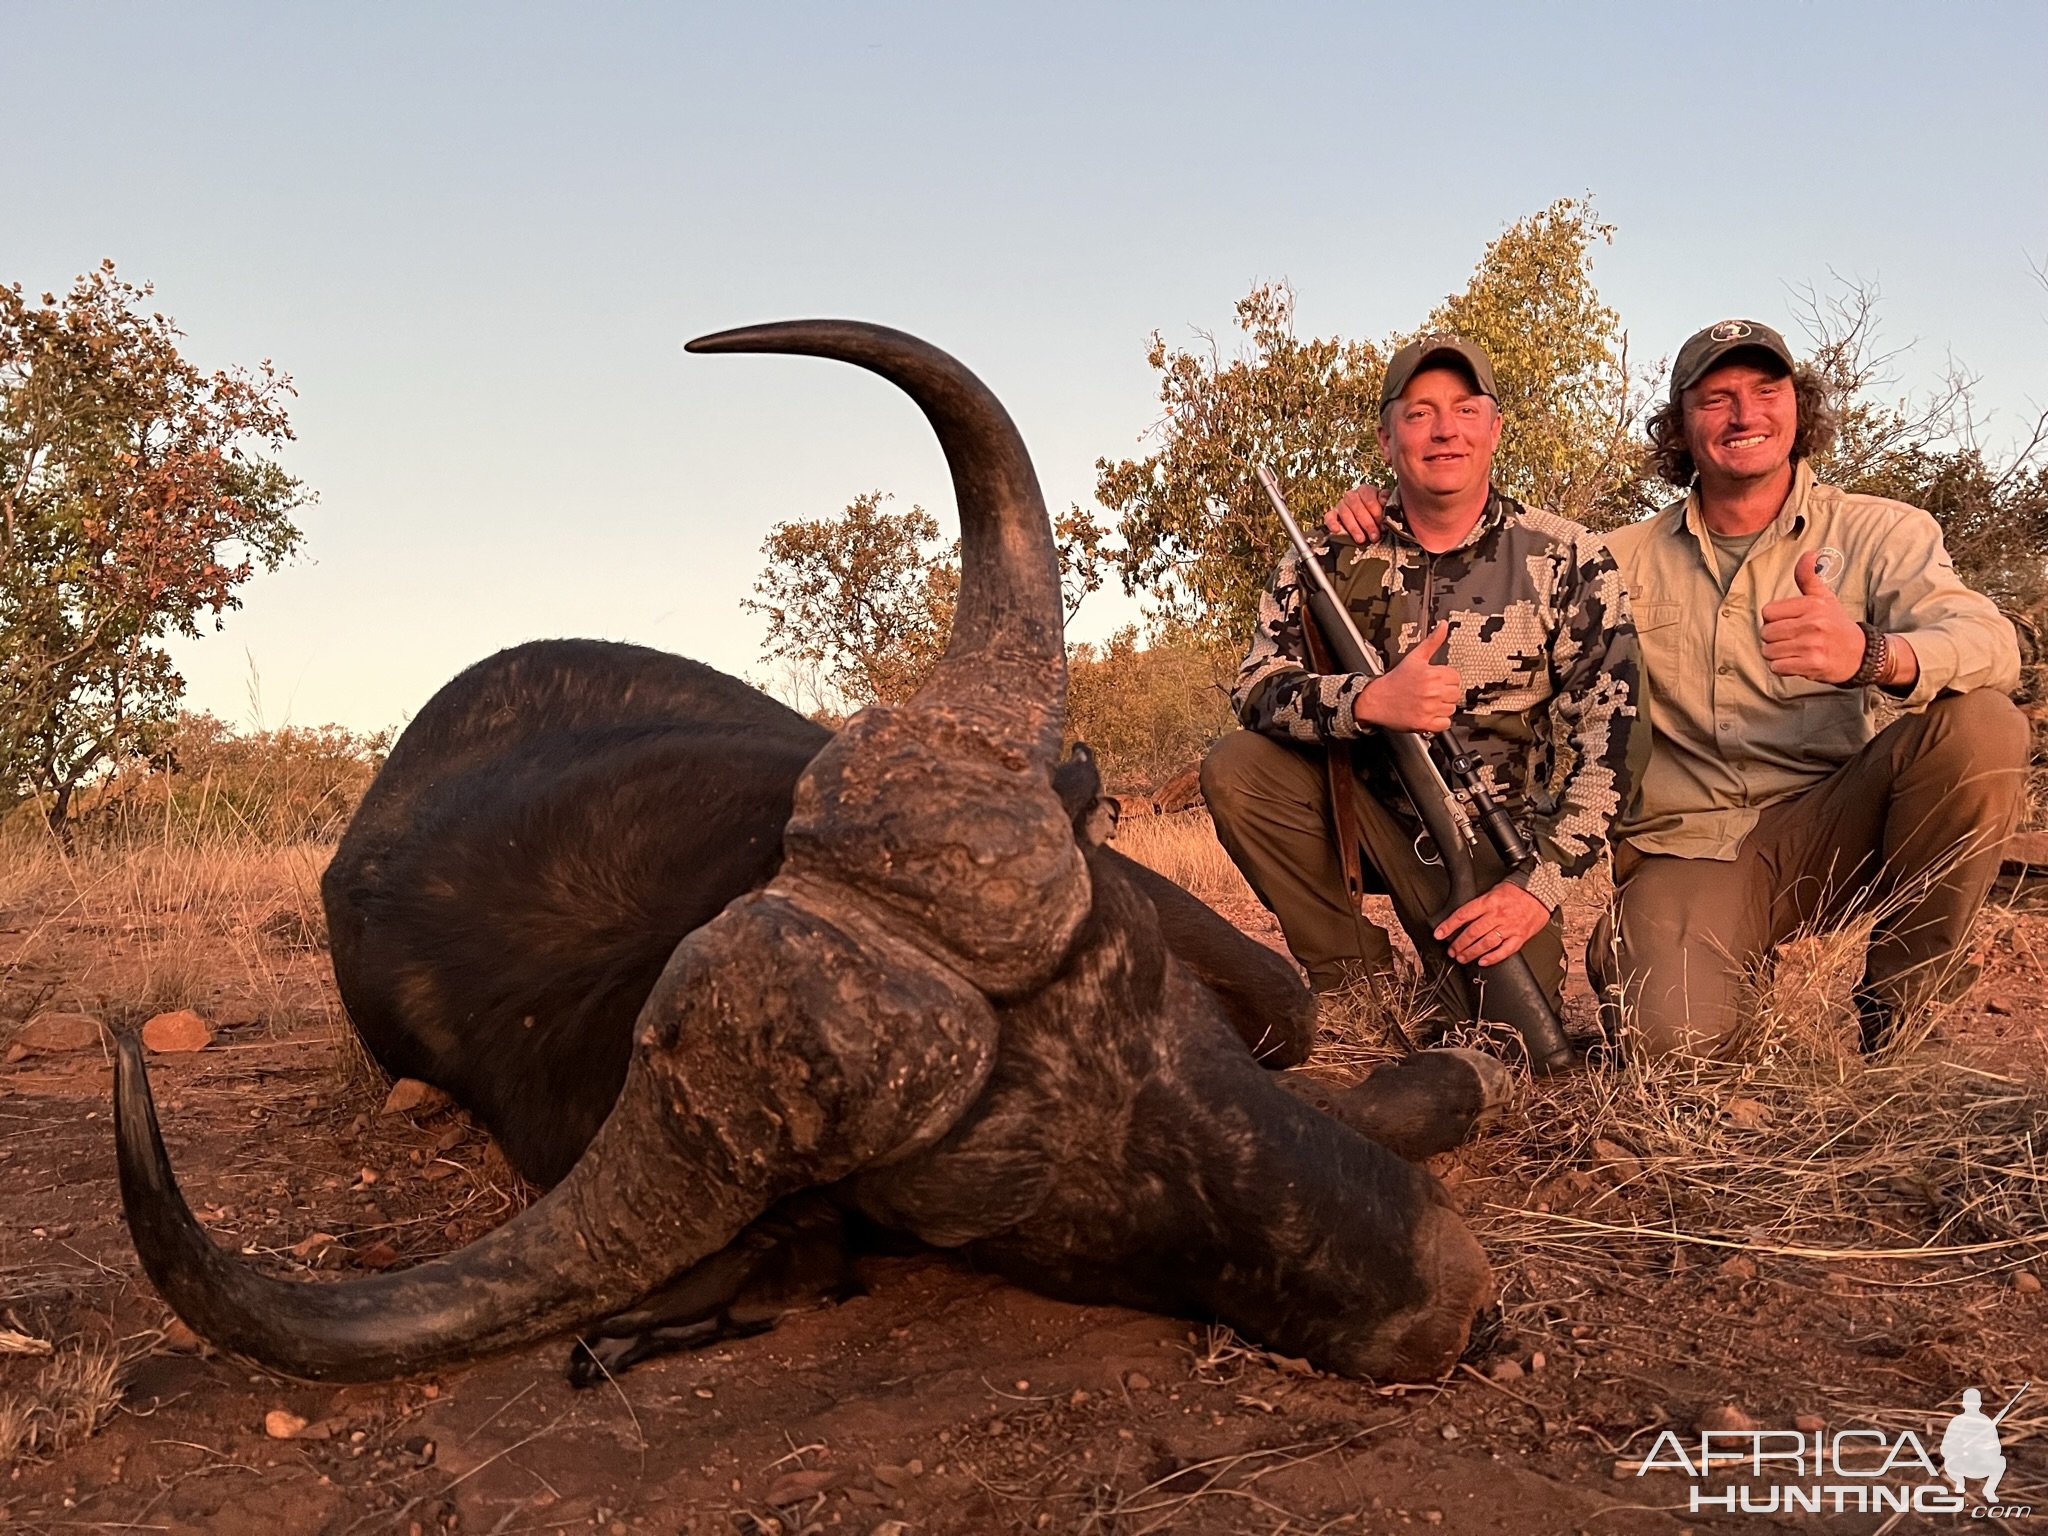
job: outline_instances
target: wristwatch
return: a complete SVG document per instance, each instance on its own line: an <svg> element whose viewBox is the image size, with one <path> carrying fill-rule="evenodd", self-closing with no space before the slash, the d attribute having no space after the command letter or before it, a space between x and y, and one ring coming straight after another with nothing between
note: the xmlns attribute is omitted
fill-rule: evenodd
<svg viewBox="0 0 2048 1536"><path fill-rule="evenodd" d="M1865 687L1873 684L1886 675L1891 657L1890 637L1869 622L1859 621L1858 626L1864 637L1864 649L1861 662L1855 673L1840 686L1846 688Z"/></svg>

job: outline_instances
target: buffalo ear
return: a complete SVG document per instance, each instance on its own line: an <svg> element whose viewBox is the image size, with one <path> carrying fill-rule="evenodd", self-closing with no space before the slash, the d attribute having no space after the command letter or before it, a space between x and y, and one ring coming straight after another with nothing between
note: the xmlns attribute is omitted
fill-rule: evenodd
<svg viewBox="0 0 2048 1536"><path fill-rule="evenodd" d="M1077 841L1085 851L1091 851L1109 841L1116 829L1119 809L1114 798L1103 795L1100 775L1094 754L1086 743L1076 741L1053 772L1053 787L1072 824Z"/></svg>
<svg viewBox="0 0 2048 1536"><path fill-rule="evenodd" d="M1102 796L1093 801L1082 819L1076 822L1076 835L1084 848L1091 851L1101 847L1113 839L1117 828L1120 812L1119 804L1114 797Z"/></svg>

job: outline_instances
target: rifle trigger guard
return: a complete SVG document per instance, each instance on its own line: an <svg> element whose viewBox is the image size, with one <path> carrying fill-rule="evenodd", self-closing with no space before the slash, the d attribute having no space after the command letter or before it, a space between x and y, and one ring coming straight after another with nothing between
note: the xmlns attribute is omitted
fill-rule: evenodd
<svg viewBox="0 0 2048 1536"><path fill-rule="evenodd" d="M1416 834L1413 846L1417 859L1425 866L1441 867L1443 863L1441 855L1429 833L1426 829Z"/></svg>

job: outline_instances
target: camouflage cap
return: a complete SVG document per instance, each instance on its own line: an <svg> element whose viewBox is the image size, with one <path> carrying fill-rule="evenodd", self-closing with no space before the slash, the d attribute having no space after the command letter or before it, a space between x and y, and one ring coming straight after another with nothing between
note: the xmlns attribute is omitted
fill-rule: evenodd
<svg viewBox="0 0 2048 1536"><path fill-rule="evenodd" d="M1683 391L1695 384L1709 371L1734 353L1742 351L1760 351L1776 359L1788 373L1794 368L1795 360L1782 335L1772 327L1753 320L1729 319L1700 330L1688 339L1679 350L1671 375L1670 398L1676 403Z"/></svg>
<svg viewBox="0 0 2048 1536"><path fill-rule="evenodd" d="M1388 364L1380 394L1380 407L1382 411L1399 396L1413 377L1426 365L1442 359L1454 360L1469 374L1479 391L1498 402L1498 394L1490 361L1485 352L1474 343L1453 335L1432 332L1398 349Z"/></svg>

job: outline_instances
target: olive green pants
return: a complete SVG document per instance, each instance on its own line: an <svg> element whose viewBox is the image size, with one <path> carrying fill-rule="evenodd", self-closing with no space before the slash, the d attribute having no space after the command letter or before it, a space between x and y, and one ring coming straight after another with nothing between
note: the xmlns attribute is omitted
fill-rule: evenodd
<svg viewBox="0 0 2048 1536"><path fill-rule="evenodd" d="M1965 948L2021 806L2028 749L2027 722L2006 696L1989 690L1943 697L1892 724L1833 774L1794 797L1764 809L1732 861L1643 853L1624 843L1615 850L1615 908L1594 928L1586 961L1611 1036L1625 1026L1649 1053L1710 1053L1733 1037L1751 1009L1748 991L1772 949L1800 930L1831 930L1876 913L1858 1000L1867 1046L1881 1043L1894 1022L1932 1001L1958 996L1969 986Z"/></svg>
<svg viewBox="0 0 2048 1536"><path fill-rule="evenodd" d="M1222 844L1259 898L1278 920L1290 950L1318 992L1332 990L1359 976L1386 976L1395 965L1387 931L1361 916L1345 887L1330 804L1323 748L1300 748L1245 729L1220 738L1203 760L1202 790ZM1368 888L1386 892L1423 963L1425 980L1446 1020L1467 1021L1483 1016L1483 1001L1431 932L1449 898L1449 880L1440 864L1423 862L1411 832L1362 784L1354 797ZM1565 970L1561 925L1556 915L1524 945L1522 953L1555 1006ZM1490 845L1478 852L1477 885L1488 890L1507 872ZM1354 750L1375 750L1368 741Z"/></svg>

